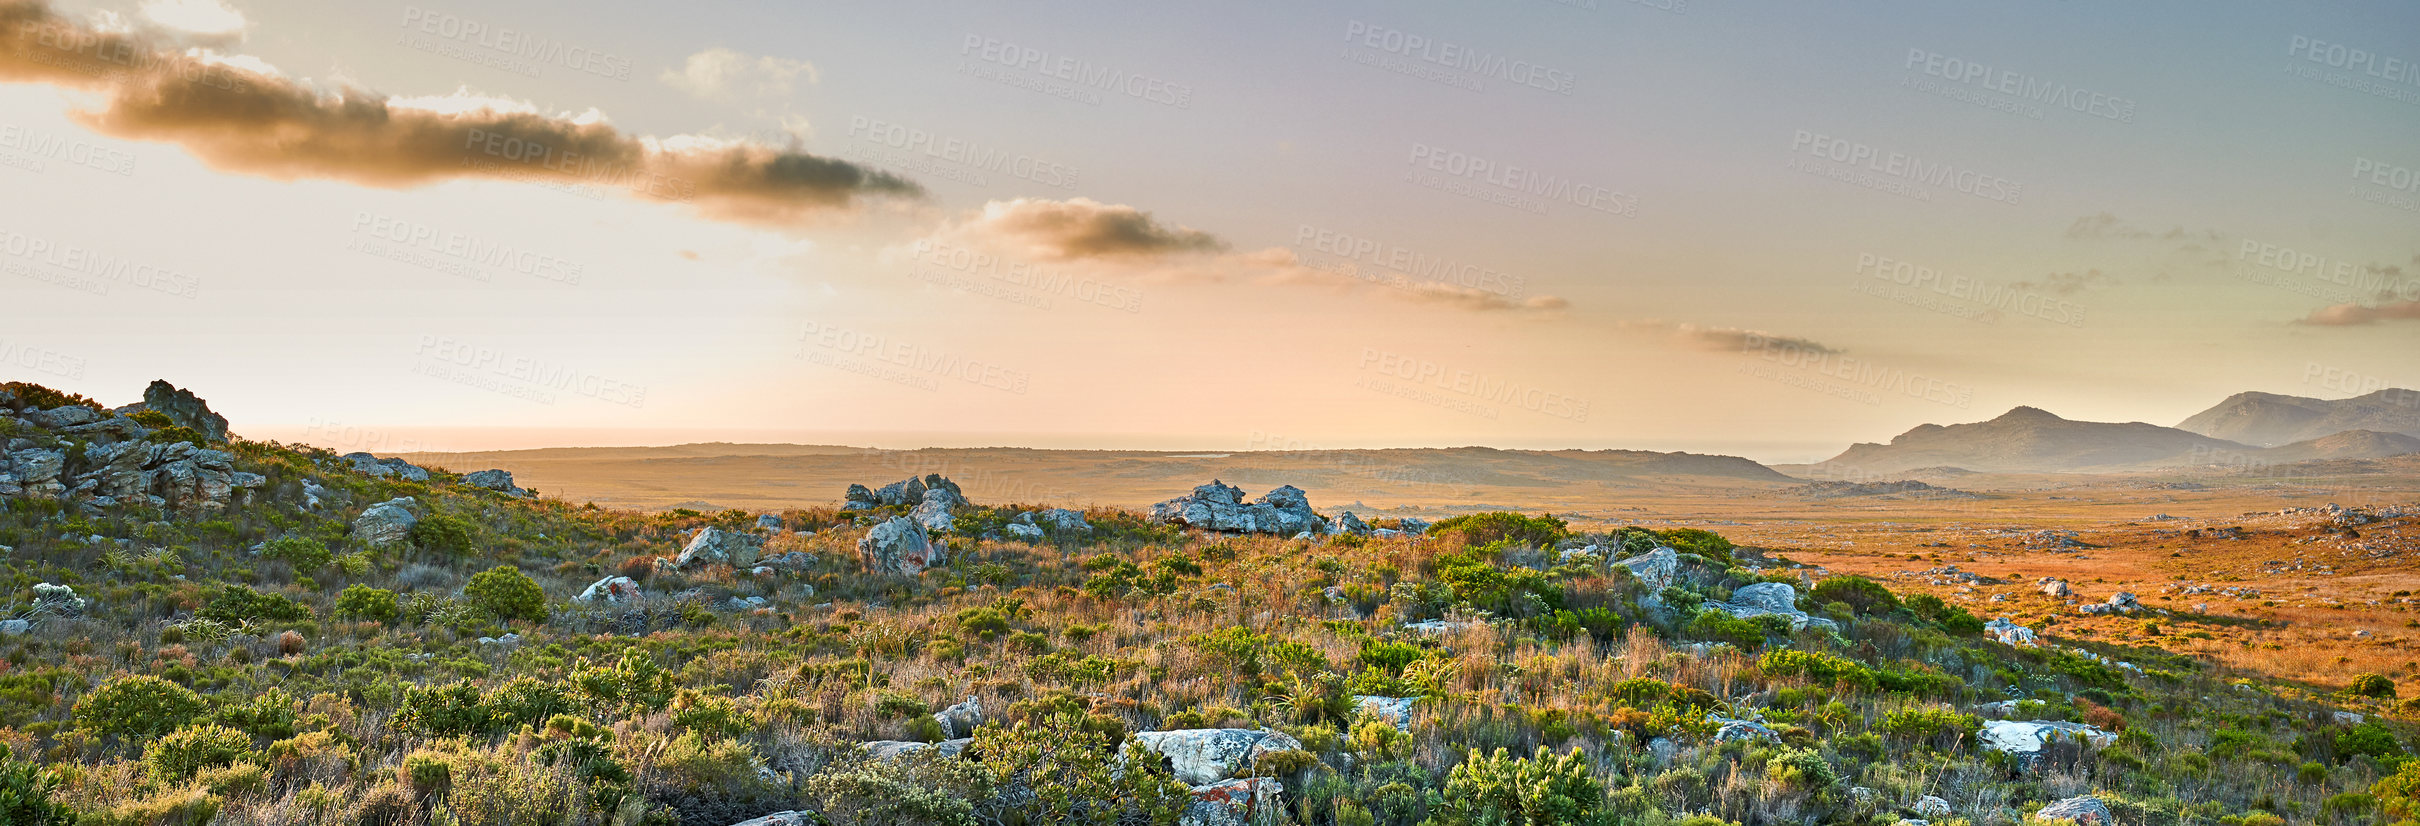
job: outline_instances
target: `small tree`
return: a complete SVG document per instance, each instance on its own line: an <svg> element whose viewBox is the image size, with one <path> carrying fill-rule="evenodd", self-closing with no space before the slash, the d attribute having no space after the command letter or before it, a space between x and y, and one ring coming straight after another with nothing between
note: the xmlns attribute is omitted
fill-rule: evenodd
<svg viewBox="0 0 2420 826"><path fill-rule="evenodd" d="M502 620L526 619L535 622L543 622L547 616L543 589L532 579L517 569L509 566L498 566L473 576L464 591L470 602L476 609Z"/></svg>

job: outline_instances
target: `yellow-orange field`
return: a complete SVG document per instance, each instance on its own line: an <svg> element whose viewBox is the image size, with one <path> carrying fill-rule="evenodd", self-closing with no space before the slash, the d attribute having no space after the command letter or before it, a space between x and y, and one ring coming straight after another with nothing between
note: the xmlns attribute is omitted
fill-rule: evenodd
<svg viewBox="0 0 2420 826"><path fill-rule="evenodd" d="M1925 477L1946 491L1871 495L1789 479L1750 479L1707 474L1637 474L1596 458L1483 450L1200 454L1002 449L884 452L805 446L692 445L678 448L553 450L412 457L457 471L501 466L550 496L622 507L768 510L838 502L848 482L878 485L915 473L939 472L959 480L973 501L1145 507L1218 477L1256 494L1282 483L1303 487L1321 512L1354 509L1360 516L1437 516L1496 509L1554 513L1581 529L1698 526L1802 564L1879 579L1904 592L1933 592L1987 618L2006 616L2028 626L2048 617L2047 639L2155 646L2208 659L2221 668L2327 692L2373 671L2403 682L2420 674L2420 457L2265 469L2258 475L2224 471L2133 475L1969 474ZM2121 592L2136 594L2146 611L2088 617L2078 609ZM2066 580L2074 596L2053 599L2037 583L2045 577ZM2351 516L2324 511L2331 502L2350 509Z"/></svg>

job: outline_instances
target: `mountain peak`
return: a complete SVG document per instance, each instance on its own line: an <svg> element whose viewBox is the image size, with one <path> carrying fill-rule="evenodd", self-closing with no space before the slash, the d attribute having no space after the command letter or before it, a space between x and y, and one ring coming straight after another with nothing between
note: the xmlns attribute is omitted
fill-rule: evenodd
<svg viewBox="0 0 2420 826"><path fill-rule="evenodd" d="M2021 405L2013 408L1993 421L1997 422L2002 421L2014 422L2031 421L2066 421L2060 417L2043 409Z"/></svg>

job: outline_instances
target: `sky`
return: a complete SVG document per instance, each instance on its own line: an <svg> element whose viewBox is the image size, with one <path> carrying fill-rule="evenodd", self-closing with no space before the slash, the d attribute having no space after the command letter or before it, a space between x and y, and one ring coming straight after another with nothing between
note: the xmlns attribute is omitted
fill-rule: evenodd
<svg viewBox="0 0 2420 826"><path fill-rule="evenodd" d="M347 0L0 1L0 373L126 403L157 377L200 393L244 435L379 452L727 441L1211 450L1434 446L1686 450L1803 463L1926 423L1974 422L2026 404L2078 419L2172 424L2241 390L2338 399L2420 381L2420 7L2400 3L1860 4L1654 0L989 4L985 3L394 3Z"/></svg>

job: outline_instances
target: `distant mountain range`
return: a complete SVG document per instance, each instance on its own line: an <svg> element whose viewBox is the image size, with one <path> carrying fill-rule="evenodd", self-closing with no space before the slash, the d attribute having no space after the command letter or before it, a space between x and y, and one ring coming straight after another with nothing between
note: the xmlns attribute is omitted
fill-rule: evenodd
<svg viewBox="0 0 2420 826"><path fill-rule="evenodd" d="M2258 393L2239 394L2173 428L2140 422L2111 423L2068 420L2034 407L2018 407L1990 421L1952 425L1925 424L1904 432L1888 444L1860 443L1810 469L1823 474L1890 474L1946 466L1982 472L2122 472L2211 465L2276 464L2336 459L2369 459L2420 453L2420 395L2408 390L2387 390L2352 399L2326 400Z"/></svg>
<svg viewBox="0 0 2420 826"><path fill-rule="evenodd" d="M2374 431L2420 437L2420 391L2388 389L2349 399L2329 400L2255 392L2239 393L2178 424L2177 428L2206 436L2260 446L2284 445L2354 431Z"/></svg>

